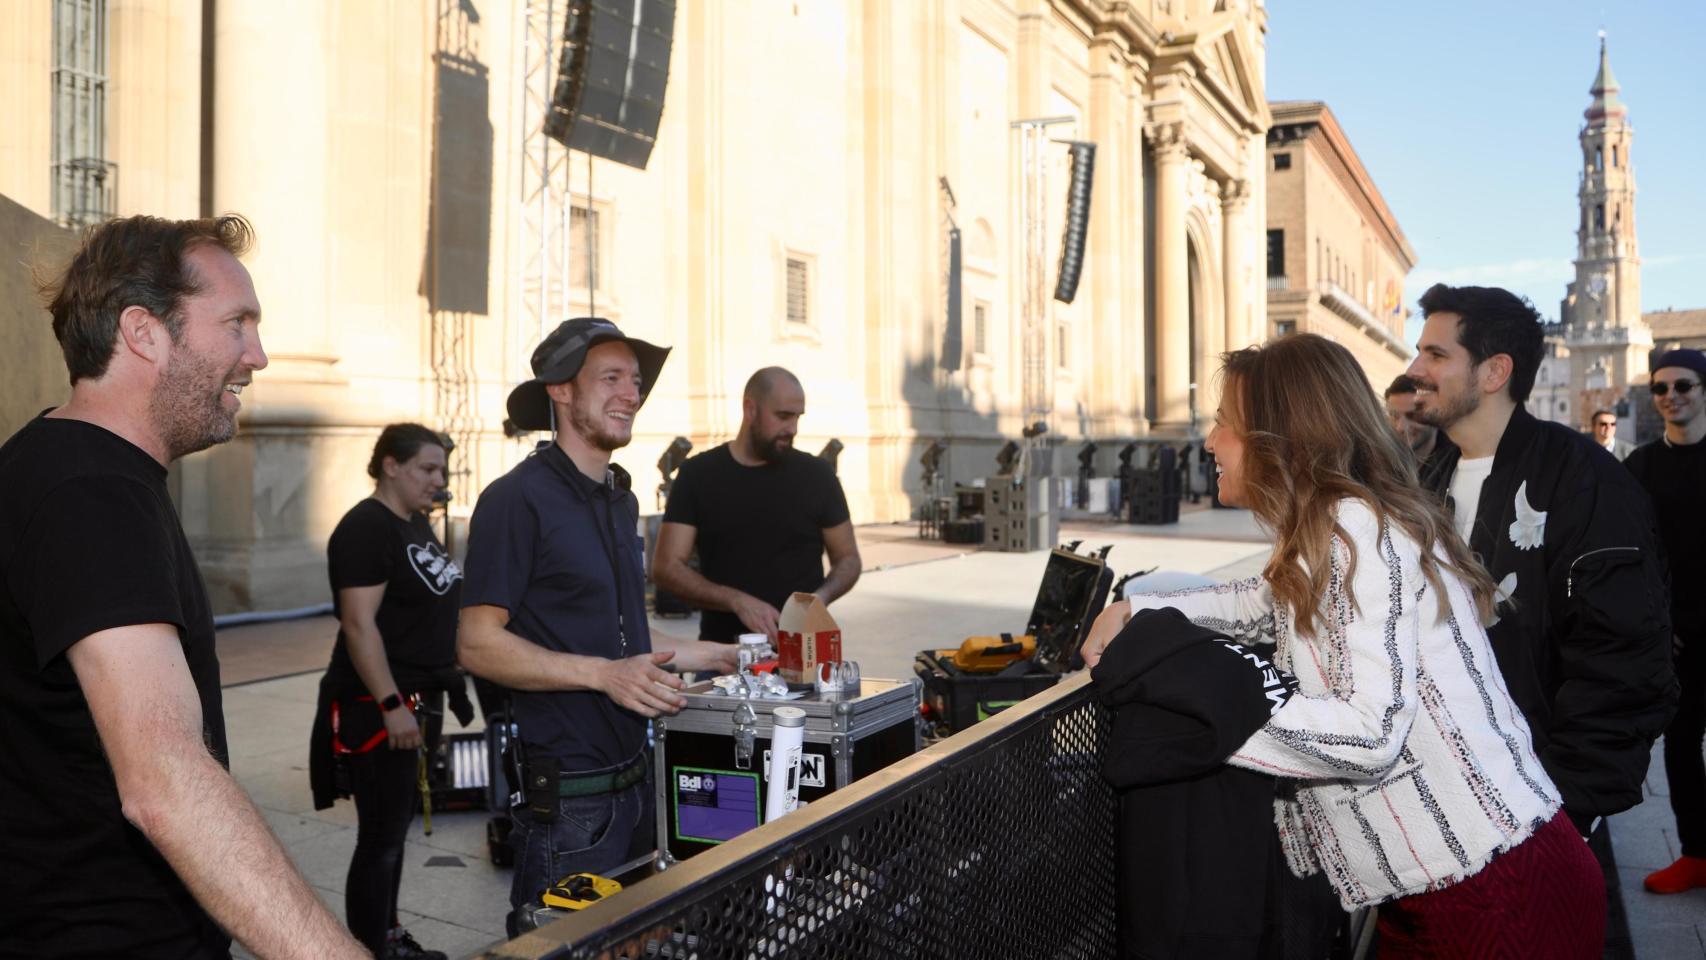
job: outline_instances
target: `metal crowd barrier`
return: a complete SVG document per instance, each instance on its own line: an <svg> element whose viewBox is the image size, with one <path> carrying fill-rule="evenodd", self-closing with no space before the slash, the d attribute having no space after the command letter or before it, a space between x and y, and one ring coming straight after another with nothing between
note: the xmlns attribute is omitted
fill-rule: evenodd
<svg viewBox="0 0 1706 960"><path fill-rule="evenodd" d="M485 960L593 960L766 960L809 957L866 960L897 958L1113 958L1116 953L1115 862L1117 797L1100 776L1099 759L1110 729L1110 716L1091 697L1085 671L1051 689L804 808L635 885L615 897L478 955Z"/></svg>

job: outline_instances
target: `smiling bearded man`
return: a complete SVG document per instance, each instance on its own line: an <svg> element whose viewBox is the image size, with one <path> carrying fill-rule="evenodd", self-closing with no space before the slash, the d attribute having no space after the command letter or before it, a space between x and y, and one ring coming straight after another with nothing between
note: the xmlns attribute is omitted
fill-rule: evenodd
<svg viewBox="0 0 1706 960"><path fill-rule="evenodd" d="M1565 425L1538 421L1522 407L1534 383L1543 345L1539 318L1532 306L1504 289L1440 285L1425 291L1419 303L1426 322L1409 373L1418 390L1414 419L1441 428L1455 445L1428 461L1421 480L1445 499L1465 540L1502 589L1489 634L1509 691L1529 723L1536 751L1559 790L1569 817L1604 860L1603 818L1640 803L1651 747L1674 709L1677 688L1671 665L1666 585L1651 508L1631 476L1601 446Z"/></svg>

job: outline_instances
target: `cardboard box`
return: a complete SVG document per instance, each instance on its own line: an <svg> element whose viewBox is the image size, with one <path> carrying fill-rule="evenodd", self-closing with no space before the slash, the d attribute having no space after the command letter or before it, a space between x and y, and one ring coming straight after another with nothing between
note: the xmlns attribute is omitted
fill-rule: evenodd
<svg viewBox="0 0 1706 960"><path fill-rule="evenodd" d="M814 593L798 592L791 595L781 612L777 635L779 671L788 683L811 683L820 663L843 661L840 628L823 603Z"/></svg>

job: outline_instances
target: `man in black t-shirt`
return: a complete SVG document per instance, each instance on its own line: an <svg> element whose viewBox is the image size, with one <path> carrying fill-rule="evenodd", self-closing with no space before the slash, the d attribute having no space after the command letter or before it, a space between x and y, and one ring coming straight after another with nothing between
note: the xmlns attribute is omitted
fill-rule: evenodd
<svg viewBox="0 0 1706 960"><path fill-rule="evenodd" d="M248 273L237 260L250 244L251 228L238 216L185 222L135 216L94 229L51 289L49 307L71 380L71 400L31 421L0 448L0 755L0 958L226 958L232 934L255 954L270 957L367 957L302 879L259 814L229 773L212 618L204 586L166 487L168 463L232 437L242 388L267 361L257 332L260 310Z"/></svg>
<svg viewBox="0 0 1706 960"><path fill-rule="evenodd" d="M1706 589L1706 464L1706 355L1696 350L1672 350L1658 357L1650 379L1653 404L1665 422L1664 436L1633 451L1623 463L1650 494L1667 556L1671 583L1670 606L1677 677L1681 690L1677 712L1665 732L1664 761L1682 855L1671 865L1645 877L1645 888L1656 893L1676 893L1706 885L1706 767L1701 752L1706 733Z"/></svg>
<svg viewBox="0 0 1706 960"><path fill-rule="evenodd" d="M731 643L743 632L763 633L774 639L781 606L793 592L815 592L827 604L849 592L861 574L861 562L844 494L833 469L826 462L794 449L793 443L805 405L803 387L794 375L778 366L753 373L744 390L742 423L734 440L688 460L680 469L668 501L655 554L653 576L657 585L702 608L700 639ZM696 546L701 560L697 572L687 563ZM822 560L827 551L829 563L827 575Z"/></svg>

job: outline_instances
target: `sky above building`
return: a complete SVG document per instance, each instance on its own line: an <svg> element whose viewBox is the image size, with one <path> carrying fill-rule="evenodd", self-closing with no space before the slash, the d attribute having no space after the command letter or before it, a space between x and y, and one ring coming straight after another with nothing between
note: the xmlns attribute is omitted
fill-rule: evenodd
<svg viewBox="0 0 1706 960"><path fill-rule="evenodd" d="M1407 280L1409 305L1432 283L1500 285L1530 297L1546 319L1556 320L1566 284L1574 278L1580 159L1578 140L1598 63L1598 30L1606 30L1612 68L1632 122L1643 311L1706 307L1706 51L1706 2L1644 0L1376 3L1365 0L1269 0L1266 90L1270 100L1323 100L1331 107L1416 251L1419 263ZM1411 322L1411 343L1421 324Z"/></svg>

